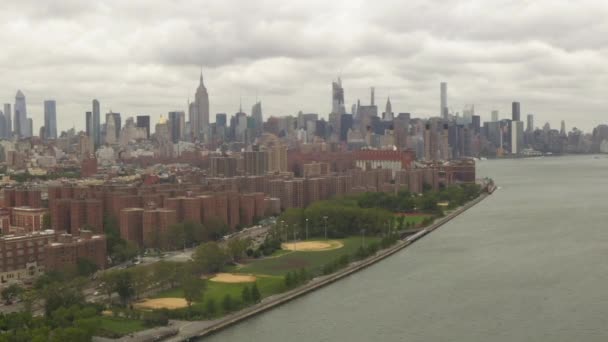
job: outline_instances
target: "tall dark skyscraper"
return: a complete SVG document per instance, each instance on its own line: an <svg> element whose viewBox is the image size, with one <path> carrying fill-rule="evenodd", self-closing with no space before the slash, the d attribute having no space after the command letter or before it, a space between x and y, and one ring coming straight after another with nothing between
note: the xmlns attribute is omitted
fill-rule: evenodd
<svg viewBox="0 0 608 342"><path fill-rule="evenodd" d="M136 126L141 128L145 128L146 130L146 139L149 139L150 135L150 116L148 115L138 115L136 118Z"/></svg>
<svg viewBox="0 0 608 342"><path fill-rule="evenodd" d="M336 82L332 82L332 113L339 114L345 114L344 94L344 90L342 86L341 80L339 77Z"/></svg>
<svg viewBox="0 0 608 342"><path fill-rule="evenodd" d="M26 99L22 91L18 89L15 99L14 113L15 117L15 121L14 123L15 127L15 131L19 137L28 137L31 135L27 133L29 130L27 118Z"/></svg>
<svg viewBox="0 0 608 342"><path fill-rule="evenodd" d="M183 134L182 129L183 128L181 124L184 119L185 115L184 111L173 111L168 113L168 117L169 131L171 138L172 143L178 143Z"/></svg>
<svg viewBox="0 0 608 342"><path fill-rule="evenodd" d="M216 121L216 127L226 127L227 123L227 114L225 113L217 113L215 123Z"/></svg>
<svg viewBox="0 0 608 342"><path fill-rule="evenodd" d="M92 102L92 135L95 148L98 148L101 144L101 132L100 109L100 102L95 98Z"/></svg>
<svg viewBox="0 0 608 342"><path fill-rule="evenodd" d="M521 121L521 114L520 103L518 102L513 102L512 105L512 121Z"/></svg>
<svg viewBox="0 0 608 342"><path fill-rule="evenodd" d="M3 133L3 135L7 138L11 138L12 136L13 129L12 122L12 115L11 104L7 103L5 104L4 105L4 112L6 123L5 129Z"/></svg>
<svg viewBox="0 0 608 342"><path fill-rule="evenodd" d="M57 139L57 131L56 108L56 104L55 100L45 100L44 103L44 115L45 137L47 139Z"/></svg>
<svg viewBox="0 0 608 342"><path fill-rule="evenodd" d="M447 83L445 82L441 82L440 85L440 116L445 120L449 119L448 118L448 114L447 93Z"/></svg>
<svg viewBox="0 0 608 342"><path fill-rule="evenodd" d="M86 128L86 135L94 141L93 132L93 116L91 111L87 111L85 114Z"/></svg>
<svg viewBox="0 0 608 342"><path fill-rule="evenodd" d="M534 129L534 121L533 114L528 114L527 117L527 124L526 131L528 132L532 132Z"/></svg>
<svg viewBox="0 0 608 342"><path fill-rule="evenodd" d="M478 134L480 133L481 123L481 119L479 115L473 115L472 118L472 127L475 133Z"/></svg>

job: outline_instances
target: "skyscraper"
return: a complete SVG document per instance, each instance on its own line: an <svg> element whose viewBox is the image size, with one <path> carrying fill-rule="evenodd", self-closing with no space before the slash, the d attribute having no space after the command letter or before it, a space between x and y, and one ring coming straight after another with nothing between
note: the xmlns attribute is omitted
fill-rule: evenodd
<svg viewBox="0 0 608 342"><path fill-rule="evenodd" d="M563 119L561 122L560 131L560 135L562 136L566 136L566 129L565 122Z"/></svg>
<svg viewBox="0 0 608 342"><path fill-rule="evenodd" d="M332 113L339 114L345 114L344 95L344 90L342 86L341 80L339 77L336 82L332 82Z"/></svg>
<svg viewBox="0 0 608 342"><path fill-rule="evenodd" d="M86 128L86 135L92 140L90 141L94 141L93 132L93 116L91 111L87 111L85 114L85 119L86 125L85 130Z"/></svg>
<svg viewBox="0 0 608 342"><path fill-rule="evenodd" d="M520 113L521 113L520 108L520 103L518 102L512 102L512 121L520 121L521 116Z"/></svg>
<svg viewBox="0 0 608 342"><path fill-rule="evenodd" d="M47 139L57 139L57 133L56 110L56 104L55 100L45 100L44 103L44 115L45 137Z"/></svg>
<svg viewBox="0 0 608 342"><path fill-rule="evenodd" d="M150 135L150 116L148 115L138 115L136 118L136 123L137 127L146 129L146 139L149 139Z"/></svg>
<svg viewBox="0 0 608 342"><path fill-rule="evenodd" d="M252 107L251 115L253 119L254 119L257 125L261 126L263 123L263 117L261 103L260 101L257 101Z"/></svg>
<svg viewBox="0 0 608 342"><path fill-rule="evenodd" d="M447 93L447 83L445 82L441 82L440 85L440 116L445 120L449 119L448 118L448 114Z"/></svg>
<svg viewBox="0 0 608 342"><path fill-rule="evenodd" d="M182 111L173 111L168 113L168 119L169 131L172 143L178 143L182 137L183 131L182 122L184 121L185 113Z"/></svg>
<svg viewBox="0 0 608 342"><path fill-rule="evenodd" d="M100 111L100 102L95 98L92 102L92 136L94 144L95 150L99 147L101 143L101 134Z"/></svg>
<svg viewBox="0 0 608 342"><path fill-rule="evenodd" d="M190 117L190 121L192 132L192 138L195 140L203 140L207 138L209 123L209 100L208 93L203 81L203 75L201 71L199 86L196 91L194 105L191 109Z"/></svg>
<svg viewBox="0 0 608 342"><path fill-rule="evenodd" d="M15 113L15 131L19 137L27 137L29 128L28 125L27 117L26 100L24 95L22 91L18 89L15 99L15 107L14 105Z"/></svg>
<svg viewBox="0 0 608 342"><path fill-rule="evenodd" d="M121 118L120 113L115 113L111 112L106 114L106 131L105 142L110 145L118 143L118 139L120 135L121 125Z"/></svg>
<svg viewBox="0 0 608 342"><path fill-rule="evenodd" d="M394 115L392 111L392 105L390 101L390 97L388 97L385 109L385 111L383 114L383 121L393 121L394 119Z"/></svg>
<svg viewBox="0 0 608 342"><path fill-rule="evenodd" d="M527 124L526 131L528 132L532 132L534 130L533 115L534 114L528 114L527 117Z"/></svg>
<svg viewBox="0 0 608 342"><path fill-rule="evenodd" d="M491 122L498 122L499 120L499 114L498 110L493 110L491 113Z"/></svg>
<svg viewBox="0 0 608 342"><path fill-rule="evenodd" d="M10 139L12 136L13 129L12 124L12 115L11 104L7 103L5 104L4 105L4 112L6 123L4 134L5 137Z"/></svg>

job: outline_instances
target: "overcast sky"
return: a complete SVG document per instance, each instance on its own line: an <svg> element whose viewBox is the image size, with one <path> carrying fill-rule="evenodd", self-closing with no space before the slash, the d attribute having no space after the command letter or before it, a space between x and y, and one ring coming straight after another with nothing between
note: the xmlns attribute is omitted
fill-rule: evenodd
<svg viewBox="0 0 608 342"><path fill-rule="evenodd" d="M84 112L90 111L92 98L100 99L103 114L111 109L126 116L149 113L154 121L171 110L185 110L188 98L193 98L202 65L209 94L212 120L217 112L236 113L240 96L248 113L257 95L263 105L264 117L294 114L299 111L320 113L324 118L331 109L331 81L341 74L348 109L359 97L364 104L369 102L369 86L376 86L376 100L382 107L390 94L394 112L410 112L416 116L427 117L439 114L439 81L449 83L448 103L452 111L461 111L465 104L474 104L482 119L489 119L491 109L499 109L502 117L510 116L511 101L521 101L522 115L534 113L537 127L548 121L557 129L562 118L569 129L574 126L588 130L598 124L607 122L608 90L608 1L521 0L517 1L483 0L458 1L434 0L357 1L323 0L290 1L172 0L106 0L20 0L3 3L0 13L0 103L13 103L17 88L26 94L29 115L34 118L35 132L42 123L42 101L56 98L59 130L74 126L79 130L84 129Z"/></svg>

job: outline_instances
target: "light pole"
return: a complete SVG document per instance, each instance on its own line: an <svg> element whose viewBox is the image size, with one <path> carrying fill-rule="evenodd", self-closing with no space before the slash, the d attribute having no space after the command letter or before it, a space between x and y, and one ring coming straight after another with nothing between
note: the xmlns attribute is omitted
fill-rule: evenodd
<svg viewBox="0 0 608 342"><path fill-rule="evenodd" d="M285 222L286 221L282 220L281 221L282 234L285 241L287 241L286 231L285 226Z"/></svg>
<svg viewBox="0 0 608 342"><path fill-rule="evenodd" d="M297 249L296 238L296 226L294 223L293 228L293 237L294 251L298 250Z"/></svg>
<svg viewBox="0 0 608 342"><path fill-rule="evenodd" d="M323 216L323 218L325 222L325 240L327 240L327 222L328 216Z"/></svg>
<svg viewBox="0 0 608 342"><path fill-rule="evenodd" d="M306 235L306 240L308 240L308 223L309 219L307 218L305 219L306 223L306 233L305 231Z"/></svg>

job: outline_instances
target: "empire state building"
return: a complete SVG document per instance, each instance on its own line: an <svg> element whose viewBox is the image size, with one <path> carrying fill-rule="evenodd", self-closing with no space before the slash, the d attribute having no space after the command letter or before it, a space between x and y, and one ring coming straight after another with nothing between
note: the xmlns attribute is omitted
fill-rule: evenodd
<svg viewBox="0 0 608 342"><path fill-rule="evenodd" d="M189 113L192 135L192 140L200 140L207 139L209 128L209 100L208 93L203 81L202 71L200 77L200 82L195 94L195 101L191 105L189 109Z"/></svg>

